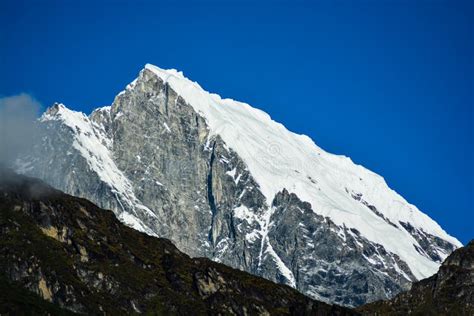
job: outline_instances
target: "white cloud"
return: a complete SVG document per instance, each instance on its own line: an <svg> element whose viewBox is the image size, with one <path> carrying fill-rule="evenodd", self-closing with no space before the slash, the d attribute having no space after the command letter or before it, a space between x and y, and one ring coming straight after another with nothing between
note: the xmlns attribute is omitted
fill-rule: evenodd
<svg viewBox="0 0 474 316"><path fill-rule="evenodd" d="M0 163L8 165L19 155L27 151L34 143L35 132L36 126L35 121L41 108L40 103L28 94L22 93L22 94L0 98Z"/></svg>

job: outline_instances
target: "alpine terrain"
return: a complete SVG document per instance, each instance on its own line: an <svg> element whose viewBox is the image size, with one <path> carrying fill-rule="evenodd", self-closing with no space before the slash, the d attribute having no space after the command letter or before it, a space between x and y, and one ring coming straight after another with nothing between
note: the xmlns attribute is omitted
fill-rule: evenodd
<svg viewBox="0 0 474 316"><path fill-rule="evenodd" d="M62 104L52 105L39 120L39 139L29 155L19 158L16 163L17 171L43 179L49 184L69 194L89 199L103 208L111 209L122 222L149 235L168 238L182 251L193 257L204 257L292 287L318 300L350 306L393 297L416 281L433 275L447 256L462 244L449 235L435 222L388 187L383 178L345 157L327 153L306 136L292 133L265 113L247 104L228 99L207 92L176 70L165 70L147 64L135 80L116 96L111 106L96 109L89 116L69 109Z"/></svg>

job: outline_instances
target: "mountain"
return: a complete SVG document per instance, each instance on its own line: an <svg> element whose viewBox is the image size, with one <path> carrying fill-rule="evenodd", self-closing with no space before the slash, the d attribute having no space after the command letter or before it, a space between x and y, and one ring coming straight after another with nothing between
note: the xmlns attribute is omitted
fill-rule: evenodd
<svg viewBox="0 0 474 316"><path fill-rule="evenodd" d="M22 176L3 170L0 174L0 288L8 290L0 294L0 313L23 314L67 314L72 312L83 314L110 314L115 315L139 313L194 315L283 315L288 314L305 315L354 315L357 313L345 308L314 301L288 286L275 283L203 258L192 258L180 252L169 240L152 237L128 227L119 222L111 211L103 210L86 200L67 195L48 186L39 180Z"/></svg>
<svg viewBox="0 0 474 316"><path fill-rule="evenodd" d="M347 306L356 306L376 300L389 298L410 287L411 283L434 274L443 260L462 243L449 235L435 222L388 187L383 178L346 158L327 153L306 136L292 133L265 113L246 104L210 94L175 70L165 70L147 64L135 80L116 96L112 105L96 109L88 116L59 104L51 106L39 120L38 141L29 154L17 160L17 171L36 177L67 193L89 199L103 208L111 209L122 222L149 235L168 238L182 251L193 257L201 256L295 288L316 299Z"/></svg>
<svg viewBox="0 0 474 316"><path fill-rule="evenodd" d="M468 245L455 251L445 260L436 274L424 280L414 283L410 291L399 294L393 299L389 301L382 301L376 302L360 307L359 311L367 315L407 315L411 314L420 315L474 315L474 239Z"/></svg>

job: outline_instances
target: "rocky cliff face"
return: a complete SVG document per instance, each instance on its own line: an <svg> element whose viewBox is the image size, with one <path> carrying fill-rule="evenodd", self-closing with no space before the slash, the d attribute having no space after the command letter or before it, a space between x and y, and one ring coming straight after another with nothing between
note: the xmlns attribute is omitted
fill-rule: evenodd
<svg viewBox="0 0 474 316"><path fill-rule="evenodd" d="M314 298L329 302L353 306L379 299L388 298L409 287L411 282L434 273L442 260L461 243L448 235L434 222L387 187L383 179L347 159L326 153L305 137L293 134L261 112L247 105L207 93L175 71L164 71L148 65L131 84L115 98L112 106L98 109L88 116L68 109L60 104L53 105L40 119L40 140L32 150L30 155L17 160L18 171L43 179L51 185L70 194L87 198L104 208L111 209L122 222L150 235L168 238L181 250L191 256L202 256L296 288Z"/></svg>
<svg viewBox="0 0 474 316"><path fill-rule="evenodd" d="M411 315L474 315L474 239L468 245L453 252L442 264L437 274L413 284L412 288L407 292L400 294L390 301L380 301L360 307L359 311L368 315Z"/></svg>
<svg viewBox="0 0 474 316"><path fill-rule="evenodd" d="M203 258L193 259L182 253L166 239L155 238L127 227L118 221L112 212L99 208L87 200L70 196L53 189L37 179L21 177L10 172L0 170L0 289L5 290L0 297L0 314L46 314L65 315L75 313L92 315L109 314L114 315L144 313L167 315L351 315L358 314L343 307L333 306L312 300L295 290Z"/></svg>
<svg viewBox="0 0 474 316"><path fill-rule="evenodd" d="M332 301L336 301L346 305L358 305L370 300L374 297L385 297L387 289L396 292L408 285L407 281L396 272L392 267L397 266L405 267L403 262L397 257L386 252L382 246L373 244L362 236L357 230L344 227L340 230L330 219L315 215L309 203L302 202L295 194L290 194L285 190L276 197L273 203L274 212L269 220L272 224L268 233L268 237L274 245L274 250L283 261L291 263L290 267L295 273L297 288L307 293L313 293ZM367 258L374 258L374 265L367 265ZM347 236L345 240L339 237L335 230ZM264 277L272 279L276 277L263 272ZM384 263L376 262L383 257Z"/></svg>

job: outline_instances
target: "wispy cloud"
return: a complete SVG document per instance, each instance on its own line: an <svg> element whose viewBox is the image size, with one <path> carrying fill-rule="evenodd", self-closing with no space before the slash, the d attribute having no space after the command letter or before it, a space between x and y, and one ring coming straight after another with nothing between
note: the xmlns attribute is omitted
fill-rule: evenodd
<svg viewBox="0 0 474 316"><path fill-rule="evenodd" d="M28 94L22 93L22 94L0 98L0 164L4 164L8 166L12 163L17 156L28 152L29 148L34 145L35 131L36 127L35 121L38 116L41 107L40 103Z"/></svg>

